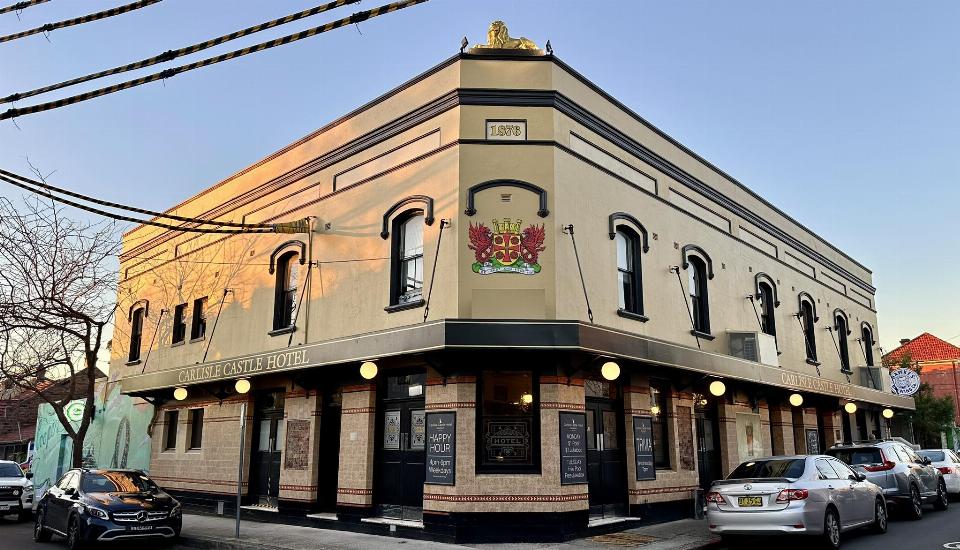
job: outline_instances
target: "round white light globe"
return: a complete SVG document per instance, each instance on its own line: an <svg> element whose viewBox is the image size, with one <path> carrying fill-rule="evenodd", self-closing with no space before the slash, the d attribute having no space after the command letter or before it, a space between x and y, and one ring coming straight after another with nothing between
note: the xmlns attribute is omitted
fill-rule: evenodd
<svg viewBox="0 0 960 550"><path fill-rule="evenodd" d="M718 397L723 395L726 390L725 384L721 380L716 380L711 382L709 386L709 390L711 394Z"/></svg>
<svg viewBox="0 0 960 550"><path fill-rule="evenodd" d="M885 408L882 412L882 416L887 419L891 419L894 415L894 411L893 410L889 408Z"/></svg>
<svg viewBox="0 0 960 550"><path fill-rule="evenodd" d="M375 378L378 372L378 368L376 364L370 361L366 361L361 364L360 369L360 373L363 378L369 380Z"/></svg>
<svg viewBox="0 0 960 550"><path fill-rule="evenodd" d="M853 402L849 402L844 405L844 409L847 413L851 414L855 413L857 409L857 405Z"/></svg>
<svg viewBox="0 0 960 550"><path fill-rule="evenodd" d="M618 378L620 374L620 366L616 363L611 361L603 364L601 368L601 373L603 377L607 380L612 381Z"/></svg>
<svg viewBox="0 0 960 550"><path fill-rule="evenodd" d="M188 395L188 392L186 388L182 387L177 387L174 391L174 398L179 401L185 400Z"/></svg>
<svg viewBox="0 0 960 550"><path fill-rule="evenodd" d="M803 397L800 393L795 393L789 396L789 401L792 406L798 407L802 405L803 401Z"/></svg>

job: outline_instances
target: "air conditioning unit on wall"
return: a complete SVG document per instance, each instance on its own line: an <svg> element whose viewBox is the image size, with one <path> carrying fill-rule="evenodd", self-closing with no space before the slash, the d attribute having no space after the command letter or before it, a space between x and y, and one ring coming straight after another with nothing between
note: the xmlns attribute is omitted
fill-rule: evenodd
<svg viewBox="0 0 960 550"><path fill-rule="evenodd" d="M730 355L736 357L765 364L770 366L779 367L779 360L776 340L773 336L757 331L748 332L744 331L727 331L729 339Z"/></svg>

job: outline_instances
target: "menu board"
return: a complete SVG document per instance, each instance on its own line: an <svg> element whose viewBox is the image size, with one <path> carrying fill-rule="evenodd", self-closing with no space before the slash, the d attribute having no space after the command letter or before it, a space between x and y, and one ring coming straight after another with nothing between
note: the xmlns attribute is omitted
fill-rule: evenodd
<svg viewBox="0 0 960 550"><path fill-rule="evenodd" d="M819 433L817 429L807 429L805 433L806 443L806 454L820 454L819 437Z"/></svg>
<svg viewBox="0 0 960 550"><path fill-rule="evenodd" d="M586 436L586 413L560 412L559 417L560 428L559 432L560 440L560 463L561 485L584 484L588 483L587 473Z"/></svg>
<svg viewBox="0 0 960 550"><path fill-rule="evenodd" d="M456 412L426 412L426 432L425 483L441 485L455 485L456 461Z"/></svg>
<svg viewBox="0 0 960 550"><path fill-rule="evenodd" d="M634 443L636 462L636 480L656 480L656 470L654 464L653 435L652 422L652 418L648 417L633 416Z"/></svg>

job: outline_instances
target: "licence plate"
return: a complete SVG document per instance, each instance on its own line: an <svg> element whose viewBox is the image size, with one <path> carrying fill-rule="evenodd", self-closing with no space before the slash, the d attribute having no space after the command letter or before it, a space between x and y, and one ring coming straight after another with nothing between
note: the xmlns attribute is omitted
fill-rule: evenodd
<svg viewBox="0 0 960 550"><path fill-rule="evenodd" d="M3 504L5 505L0 505L0 511L5 511L10 509L10 507L11 506Z"/></svg>
<svg viewBox="0 0 960 550"><path fill-rule="evenodd" d="M758 496L753 497L738 497L738 503L739 507L758 507L762 506L762 498Z"/></svg>
<svg viewBox="0 0 960 550"><path fill-rule="evenodd" d="M153 529L153 527L151 526L131 526L127 528L132 531L149 531Z"/></svg>

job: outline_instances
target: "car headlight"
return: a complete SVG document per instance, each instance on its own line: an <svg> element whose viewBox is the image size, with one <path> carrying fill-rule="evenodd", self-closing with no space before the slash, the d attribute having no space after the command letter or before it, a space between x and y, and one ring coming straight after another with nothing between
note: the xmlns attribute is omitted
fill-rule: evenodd
<svg viewBox="0 0 960 550"><path fill-rule="evenodd" d="M88 506L86 509L88 514L93 517L101 519L108 519L108 513L105 511L96 507Z"/></svg>
<svg viewBox="0 0 960 550"><path fill-rule="evenodd" d="M173 507L169 513L170 517L179 517L181 514L181 505L178 503L173 506Z"/></svg>

